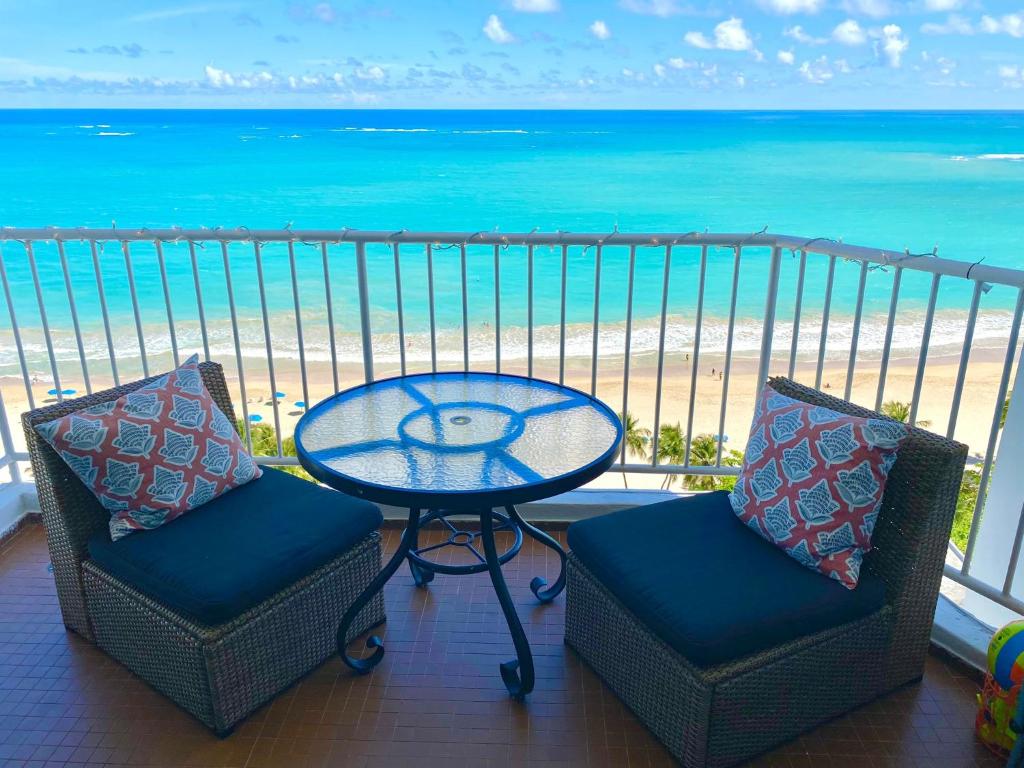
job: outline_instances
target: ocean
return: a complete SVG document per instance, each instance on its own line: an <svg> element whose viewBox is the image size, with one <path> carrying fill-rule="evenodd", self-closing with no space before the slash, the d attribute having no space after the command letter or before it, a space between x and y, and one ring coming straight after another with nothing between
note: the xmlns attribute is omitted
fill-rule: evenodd
<svg viewBox="0 0 1024 768"><path fill-rule="evenodd" d="M737 112L218 110L0 110L0 226L191 227L491 231L772 232L937 254L949 258L1024 269L1024 112ZM567 320L570 352L588 353L594 298L594 251L574 247L568 255ZM461 283L457 249L434 251L437 323L443 354L461 356ZM639 248L634 297L635 351L657 344L664 250ZM23 246L9 241L1 250L33 368L45 370L38 308ZM737 353L758 346L768 251L744 250L737 308ZM538 249L535 258L537 353L556 352L561 254L557 249ZM509 338L507 357L524 354L526 313L525 250L501 253L502 325ZM106 356L91 257L86 247L69 244L67 254L88 356ZM36 252L44 299L61 359L75 360L67 293L55 248L40 245ZM359 359L351 247L331 246L334 308L342 358ZM259 296L253 276L251 246L237 245L230 252L242 341L257 355L263 341ZM625 312L627 249L606 248L602 272L602 344L616 348ZM166 345L164 299L152 247L136 246L133 256L142 318L155 346ZM198 343L197 309L186 246L165 246L174 312L186 345ZM492 251L471 248L469 263L470 334L485 338L494 320ZM383 246L369 250L372 314L375 332L391 333L397 320L392 253ZM403 307L408 334L426 333L428 318L423 248L402 248ZM287 250L269 245L264 255L271 323L280 332L295 325ZM133 316L121 249L113 242L100 255L113 326L131 339ZM319 248L296 245L303 319L312 327L323 325L325 305ZM729 309L734 254L727 249L710 249L705 314L720 329ZM677 249L673 255L668 313L674 318L693 318L698 249ZM867 356L880 349L892 271L874 270L870 276L861 346ZM947 280L940 293L935 344L955 350L971 288ZM908 272L903 281L896 341L917 339L930 280ZM839 263L830 339L848 347L858 267ZM228 317L219 248L207 247L199 255L208 317ZM984 298L977 340L1005 338L1005 317L1016 298L1012 291L995 289ZM826 259L810 259L805 308L809 331L820 319ZM17 370L5 306L0 311L0 374ZM785 254L779 317L792 311L797 258ZM674 321L669 328L669 350L686 350L693 329ZM308 333L308 355L325 357L326 333ZM230 331L218 320L213 346L230 351ZM296 343L275 332L283 355L294 355ZM724 345L725 334L715 331L705 343Z"/></svg>

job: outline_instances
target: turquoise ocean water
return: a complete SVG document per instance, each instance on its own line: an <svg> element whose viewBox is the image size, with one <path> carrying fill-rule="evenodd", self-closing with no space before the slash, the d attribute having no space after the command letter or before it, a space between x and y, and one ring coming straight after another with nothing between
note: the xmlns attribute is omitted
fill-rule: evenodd
<svg viewBox="0 0 1024 768"><path fill-rule="evenodd" d="M918 252L937 250L940 256L1024 269L1024 113L875 113L488 111L67 111L0 111L0 226L96 226L306 228L539 231L768 231ZM99 330L98 298L90 253L82 246L68 245L70 275L90 354L105 355ZM653 319L660 310L663 250L638 249L634 314L641 346L654 340ZM757 319L763 314L767 252L744 252L737 312L741 350L747 325L754 345ZM470 331L485 334L494 318L493 257L490 249L474 249L469 258ZM585 327L594 315L594 252L569 251L566 321ZM435 251L437 313L442 335L461 326L461 285L457 250ZM260 307L250 246L230 250L240 324L258 348ZM374 329L385 333L396 326L394 268L389 250L369 251ZM525 251L512 249L501 254L502 323L507 328L525 325ZM408 333L423 333L428 320L423 250L404 248L402 276ZM559 321L561 252L538 248L536 259L536 323L549 326ZM20 324L30 331L41 323L23 247L9 242L2 251ZM133 258L143 321L154 329L167 320L153 247L138 246ZM343 340L358 328L350 248L330 250L336 321ZM133 315L120 249L109 243L100 257L114 327L130 336ZM303 318L314 327L325 315L320 251L301 244L296 250ZM627 252L607 248L602 273L602 319L613 328L624 319ZM286 250L268 246L265 257L271 323L286 324L294 305ZM185 327L198 316L186 247L168 244L166 252L174 313ZM37 249L45 305L54 328L71 327L63 275L54 247ZM696 249L679 249L673 258L669 314L685 317L693 313L698 259ZM727 316L734 256L726 249L710 251L706 312L712 320ZM199 257L208 316L227 317L220 249L207 246ZM946 281L940 294L938 338L954 343L971 288ZM863 348L870 351L888 306L891 271L870 274ZM927 297L929 280L907 275L901 296L899 327L912 335ZM840 264L837 273L834 332L841 338L852 312L857 266ZM812 325L824 291L824 259L808 266L806 313ZM996 289L982 303L995 333L1016 296ZM6 306L0 309L0 374L14 365ZM791 312L796 259L786 254L779 312ZM58 339L58 355L76 355L71 339ZM325 340L312 331L308 341L311 356ZM685 348L685 329L669 345Z"/></svg>

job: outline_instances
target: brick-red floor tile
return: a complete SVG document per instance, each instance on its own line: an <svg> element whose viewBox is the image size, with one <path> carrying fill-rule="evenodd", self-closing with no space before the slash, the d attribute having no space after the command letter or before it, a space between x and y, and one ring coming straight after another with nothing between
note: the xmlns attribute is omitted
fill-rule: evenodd
<svg viewBox="0 0 1024 768"><path fill-rule="evenodd" d="M371 675L356 678L334 657L242 723L228 739L220 739L93 646L65 630L61 622L42 527L30 523L0 546L0 766L349 766L353 768L456 766L672 766L668 753L562 642L564 597L547 606L538 605L527 587L534 574L554 578L559 563L549 551L527 539L519 556L505 566L505 574L533 648L537 670L537 688L524 704L509 700L498 674L498 663L513 657L511 641L486 574L464 577L438 575L428 589L416 589L407 570L400 571L386 588L386 658ZM890 695L754 760L752 765L785 768L857 766L987 767L1000 764L974 740L972 729L976 681L938 656L931 656L923 682ZM395 546L399 533L385 530L386 549Z"/></svg>

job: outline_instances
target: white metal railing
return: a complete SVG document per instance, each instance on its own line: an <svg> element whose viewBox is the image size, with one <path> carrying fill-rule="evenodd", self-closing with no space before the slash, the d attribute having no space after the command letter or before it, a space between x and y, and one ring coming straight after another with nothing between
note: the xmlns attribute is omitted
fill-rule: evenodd
<svg viewBox="0 0 1024 768"><path fill-rule="evenodd" d="M606 234L320 230L0 228L0 276L7 324L0 325L0 382L28 408L37 406L42 386L60 401L69 383L89 391L172 365L192 350L224 363L238 397L247 442L252 445L251 397L256 379L269 385L276 455L259 457L264 463L295 464L282 448L287 426L278 397L284 354L292 352L303 404L361 381L395 373L450 368L504 370L554 378L608 397L627 415L642 363L654 372L648 461L632 461L625 445L617 469L634 474L735 475L725 453L728 425L751 416L729 407L755 383L777 372L829 389L831 375L843 380L841 395L878 409L894 387L907 393L910 422L916 422L928 383L928 366L948 358L956 363L946 411L929 413L939 430L969 442L981 470L974 522L980 520L998 443L1002 412L1017 359L1024 300L1024 271L983 264L785 235L706 233ZM1009 593L1024 530L1020 524L1005 584L995 587L971 577L978 525L973 524L962 569L947 568L948 577L1019 611L1024 604ZM18 463L28 460L0 398L0 467L19 479ZM681 461L662 461L660 441L670 399L685 443ZM694 432L713 434L717 445L712 461L692 461ZM909 377L892 374L897 360L908 360ZM972 368L991 367L983 382L972 381ZM682 406L668 382L686 384ZM877 386L855 391L856 382L877 376ZM936 340L935 325L940 315L946 331ZM686 355L682 376L670 372ZM708 385L707 359L716 361ZM737 365L748 373L737 382Z"/></svg>

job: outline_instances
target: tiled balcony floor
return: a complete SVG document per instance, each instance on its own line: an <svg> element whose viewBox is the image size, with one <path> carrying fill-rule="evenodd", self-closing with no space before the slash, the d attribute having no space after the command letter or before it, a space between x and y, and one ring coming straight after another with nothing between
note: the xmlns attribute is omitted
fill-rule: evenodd
<svg viewBox="0 0 1024 768"><path fill-rule="evenodd" d="M354 677L335 657L244 722L229 739L218 740L194 720L89 644L66 632L61 624L42 527L27 525L0 549L0 765L336 766L672 766L669 755L562 642L564 596L548 606L537 606L527 586L532 575L555 572L556 559L530 540L505 570L532 644L537 666L537 687L524 705L508 699L498 674L498 663L512 657L511 643L486 574L466 577L439 576L427 590L416 590L406 569L399 572L386 590L388 653L380 667L367 677ZM972 731L976 683L938 657L931 657L923 684L904 689L778 749L755 763L768 766L992 766L1001 764L974 742ZM385 544L393 547L399 533L388 529Z"/></svg>

